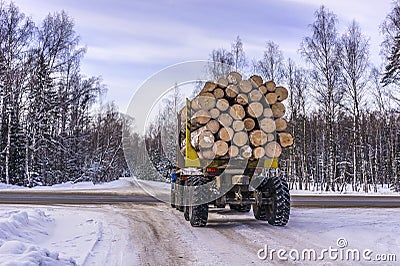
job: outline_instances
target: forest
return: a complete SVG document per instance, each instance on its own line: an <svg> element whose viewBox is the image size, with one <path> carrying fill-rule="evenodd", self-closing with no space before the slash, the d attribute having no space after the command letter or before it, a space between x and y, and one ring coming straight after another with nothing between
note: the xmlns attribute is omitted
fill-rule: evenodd
<svg viewBox="0 0 400 266"><path fill-rule="evenodd" d="M338 32L338 17L323 5L315 11L314 22L310 25L309 35L304 37L299 46L300 62L284 57L284 53L274 41L267 39L262 59L250 59L246 57L245 45L239 35L232 43L230 48L218 48L210 52L209 60L226 64L227 68L210 67L209 71L215 80L231 71L236 71L249 75L258 74L265 80L271 80L286 87L291 92L286 105L287 111L286 118L290 131L294 137L294 146L285 150L280 162L280 171L286 178L291 188L318 191L333 191L342 192L349 189L353 191L376 192L379 187L386 187L400 192L400 71L400 1L395 1L390 12L379 27L382 35L381 50L381 63L377 65L370 61L369 38L364 33L357 22L353 21L344 32ZM141 178L163 180L175 166L176 138L176 113L181 107L177 103L184 101L178 85L163 101L161 110L157 117L148 127L145 136L133 135L131 146L135 152L133 158L133 172ZM199 82L193 96L201 89L203 84Z"/></svg>
<svg viewBox="0 0 400 266"><path fill-rule="evenodd" d="M92 181L94 183L109 181L129 173L124 157L121 138L124 118L113 103L100 103L99 98L107 91L100 77L86 77L81 71L81 62L87 50L79 44L79 37L74 30L73 19L63 11L48 15L38 26L14 4L0 1L0 171L0 182L31 187L39 185L51 185L64 182Z"/></svg>

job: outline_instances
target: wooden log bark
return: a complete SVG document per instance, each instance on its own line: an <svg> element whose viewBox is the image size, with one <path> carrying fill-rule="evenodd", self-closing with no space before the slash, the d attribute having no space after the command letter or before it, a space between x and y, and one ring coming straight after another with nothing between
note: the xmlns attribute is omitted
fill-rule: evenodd
<svg viewBox="0 0 400 266"><path fill-rule="evenodd" d="M242 75L235 71L228 73L227 79L230 84L234 84L237 85L242 79Z"/></svg>
<svg viewBox="0 0 400 266"><path fill-rule="evenodd" d="M240 154L243 158L248 159L252 157L253 151L252 153L252 149L249 145L245 145L240 148Z"/></svg>
<svg viewBox="0 0 400 266"><path fill-rule="evenodd" d="M238 104L234 104L230 109L230 112L229 112L232 118L236 120L240 120L244 118L246 115L246 113L242 105Z"/></svg>
<svg viewBox="0 0 400 266"><path fill-rule="evenodd" d="M204 159L211 160L215 158L215 154L212 149L207 149L203 150L199 152L198 153L200 159Z"/></svg>
<svg viewBox="0 0 400 266"><path fill-rule="evenodd" d="M264 118L260 120L259 123L260 128L266 133L273 133L276 129L276 125L274 120L270 118Z"/></svg>
<svg viewBox="0 0 400 266"><path fill-rule="evenodd" d="M220 116L220 112L221 113L219 109L215 108L214 108L209 111L209 112L212 119L216 119Z"/></svg>
<svg viewBox="0 0 400 266"><path fill-rule="evenodd" d="M251 117L256 118L260 117L263 113L264 109L263 105L259 102L253 102L249 104L247 108L247 112Z"/></svg>
<svg viewBox="0 0 400 266"><path fill-rule="evenodd" d="M280 117L284 116L285 112L285 107L282 103L278 102L271 106L271 107L273 114L274 117L277 118L282 118Z"/></svg>
<svg viewBox="0 0 400 266"><path fill-rule="evenodd" d="M225 94L224 90L220 88L216 88L213 92L213 94L216 99L220 99L224 98Z"/></svg>
<svg viewBox="0 0 400 266"><path fill-rule="evenodd" d="M247 94L241 93L236 97L236 102L241 105L247 105L249 102L249 96L248 98Z"/></svg>
<svg viewBox="0 0 400 266"><path fill-rule="evenodd" d="M216 90L217 85L216 83L209 81L207 81L204 86L202 90L202 91L207 92L213 92L214 90L215 88Z"/></svg>
<svg viewBox="0 0 400 266"><path fill-rule="evenodd" d="M255 125L256 125L254 119L250 118L246 118L245 120L244 118L244 125L247 132L248 130L248 132L254 129Z"/></svg>
<svg viewBox="0 0 400 266"><path fill-rule="evenodd" d="M279 118L275 120L276 130L276 131L281 132L286 130L287 128L287 124L286 120L282 118Z"/></svg>
<svg viewBox="0 0 400 266"><path fill-rule="evenodd" d="M281 102L282 101L288 98L288 91L285 87L279 86L277 87L276 88L275 92L277 95L277 100Z"/></svg>
<svg viewBox="0 0 400 266"><path fill-rule="evenodd" d="M232 125L233 121L233 119L231 115L227 113L222 113L217 119L221 124L222 125L226 127L230 127Z"/></svg>
<svg viewBox="0 0 400 266"><path fill-rule="evenodd" d="M267 157L272 158L276 158L280 156L282 152L282 150L281 145L274 141L273 142L269 142L265 147L265 153Z"/></svg>
<svg viewBox="0 0 400 266"><path fill-rule="evenodd" d="M260 76L256 75L254 75L250 77L250 81L253 87L254 88L258 88L263 85L263 80Z"/></svg>
<svg viewBox="0 0 400 266"><path fill-rule="evenodd" d="M204 126L196 130L191 133L191 143L194 148L194 149L198 150L203 149L210 148L214 145L215 139L213 133L210 131Z"/></svg>
<svg viewBox="0 0 400 266"><path fill-rule="evenodd" d="M228 146L227 142L220 140L219 140L215 142L212 149L216 156L224 156L228 151Z"/></svg>
<svg viewBox="0 0 400 266"><path fill-rule="evenodd" d="M278 99L278 95L275 93L267 93L265 96L266 100L269 105L272 105L276 103Z"/></svg>
<svg viewBox="0 0 400 266"><path fill-rule="evenodd" d="M227 110L229 107L229 102L225 99L218 99L216 104L216 108L218 108L221 112L222 110L222 112Z"/></svg>
<svg viewBox="0 0 400 266"><path fill-rule="evenodd" d="M274 81L267 81L265 84L266 89L267 87L268 92L274 92L276 88L276 85Z"/></svg>
<svg viewBox="0 0 400 266"><path fill-rule="evenodd" d="M219 78L221 79L218 79L217 83L218 87L223 88L223 89L227 88L228 84L229 84L228 80L224 78Z"/></svg>
<svg viewBox="0 0 400 266"><path fill-rule="evenodd" d="M266 133L261 130L255 130L250 133L250 138L249 138L251 143L254 147L263 146L267 141L267 137Z"/></svg>
<svg viewBox="0 0 400 266"><path fill-rule="evenodd" d="M226 92L226 97L230 98L234 98L238 95L239 91L239 87L236 85L229 85L226 89L225 94Z"/></svg>
<svg viewBox="0 0 400 266"><path fill-rule="evenodd" d="M220 125L218 121L216 120L210 120L206 125L206 129L208 130L214 134L218 133L219 129L220 129Z"/></svg>
<svg viewBox="0 0 400 266"><path fill-rule="evenodd" d="M211 118L211 116L209 112L205 110L200 110L196 112L195 112L192 117L191 120L192 125L196 126L197 125L203 125L207 123Z"/></svg>
<svg viewBox="0 0 400 266"><path fill-rule="evenodd" d="M253 157L257 159L259 159L265 156L265 149L262 147L257 147L253 149Z"/></svg>
<svg viewBox="0 0 400 266"><path fill-rule="evenodd" d="M234 135L232 140L235 145L239 147L241 147L248 143L249 138L247 132L242 131L240 132L236 132Z"/></svg>
<svg viewBox="0 0 400 266"><path fill-rule="evenodd" d="M199 104L198 103L197 99L199 96L195 97L191 102L191 107L192 111L195 111L193 112L200 110L201 108Z"/></svg>
<svg viewBox="0 0 400 266"><path fill-rule="evenodd" d="M239 85L239 91L243 93L247 93L246 94L250 92L251 91L253 87L250 81L248 80L242 80L241 82L240 80L238 87Z"/></svg>
<svg viewBox="0 0 400 266"><path fill-rule="evenodd" d="M228 150L228 154L231 158L236 157L239 155L239 148L235 145L231 145Z"/></svg>
<svg viewBox="0 0 400 266"><path fill-rule="evenodd" d="M293 145L293 138L291 134L286 132L281 132L283 133L278 133L279 141L280 145L284 148L288 147Z"/></svg>
<svg viewBox="0 0 400 266"><path fill-rule="evenodd" d="M263 112L263 116L267 118L271 118L273 117L273 113L271 108L265 108Z"/></svg>
<svg viewBox="0 0 400 266"><path fill-rule="evenodd" d="M218 133L219 140L220 139L226 142L227 142L231 141L234 135L234 132L232 128L228 127L221 127Z"/></svg>
<svg viewBox="0 0 400 266"><path fill-rule="evenodd" d="M235 120L232 125L232 129L236 132L243 131L245 127L244 122L245 121L239 120Z"/></svg>
<svg viewBox="0 0 400 266"><path fill-rule="evenodd" d="M199 105L201 109L205 110L209 110L215 107L216 105L216 100L215 96L211 93L205 93L200 96L196 97L198 105Z"/></svg>
<svg viewBox="0 0 400 266"><path fill-rule="evenodd" d="M260 92L264 95L268 93L268 90L266 86L265 85L261 85L259 88Z"/></svg>
<svg viewBox="0 0 400 266"><path fill-rule="evenodd" d="M249 99L248 102L259 102L264 96L261 92L260 90L256 89L253 90L249 93L248 98Z"/></svg>

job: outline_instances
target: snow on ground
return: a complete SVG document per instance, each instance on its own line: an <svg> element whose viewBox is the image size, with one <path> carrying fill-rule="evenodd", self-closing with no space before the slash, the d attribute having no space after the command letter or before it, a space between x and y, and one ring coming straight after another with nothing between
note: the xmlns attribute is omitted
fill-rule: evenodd
<svg viewBox="0 0 400 266"><path fill-rule="evenodd" d="M399 195L399 193L392 190L390 188L387 184L383 185L378 185L377 188L377 192L374 192L373 190L366 193L362 191L362 187L359 187L359 191L353 191L352 186L351 184L347 184L343 191L321 191L319 187L318 189L312 187L308 190L300 190L295 188L290 190L291 194L296 195L311 195L320 194L325 195L323 194L330 195L361 195L365 196L370 195Z"/></svg>
<svg viewBox="0 0 400 266"><path fill-rule="evenodd" d="M134 262L136 255L131 248L129 259L120 254L126 251L122 248L129 245L124 237L127 231L112 227L114 215L110 214L114 208L103 206L100 211L98 206L87 207L69 206L56 206L52 207L38 206L31 208L7 205L0 208L0 266L31 266L42 265L46 266L83 265L100 265L110 260L111 265L118 265L121 260ZM120 251L110 255L111 245L116 245L115 249ZM123 219L117 219L119 226L124 226ZM96 255L97 263L91 263L93 255Z"/></svg>

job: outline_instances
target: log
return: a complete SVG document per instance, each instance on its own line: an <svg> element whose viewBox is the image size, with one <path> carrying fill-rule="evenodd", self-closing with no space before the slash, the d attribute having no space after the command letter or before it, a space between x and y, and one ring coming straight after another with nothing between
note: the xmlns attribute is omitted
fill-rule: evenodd
<svg viewBox="0 0 400 266"><path fill-rule="evenodd" d="M217 84L213 82L209 81L207 81L204 86L202 90L202 91L207 92L213 92L214 90L217 86Z"/></svg>
<svg viewBox="0 0 400 266"><path fill-rule="evenodd" d="M265 108L263 112L263 116L267 118L271 118L273 117L273 113L271 108Z"/></svg>
<svg viewBox="0 0 400 266"><path fill-rule="evenodd" d="M255 147L261 146L265 144L266 144L267 140L267 135L261 130L255 130L250 133L250 139L249 137L251 144Z"/></svg>
<svg viewBox="0 0 400 266"><path fill-rule="evenodd" d="M191 102L191 108L193 111L197 111L201 109L200 105L198 104L197 99L199 96L195 97Z"/></svg>
<svg viewBox="0 0 400 266"><path fill-rule="evenodd" d="M274 92L276 88L276 85L274 81L267 81L265 84L266 89L267 87L268 92Z"/></svg>
<svg viewBox="0 0 400 266"><path fill-rule="evenodd" d="M214 134L215 134L219 131L220 127L220 125L218 121L216 120L210 120L206 125L206 129L213 133Z"/></svg>
<svg viewBox="0 0 400 266"><path fill-rule="evenodd" d="M266 117L266 118L261 119L259 122L260 129L261 129L266 133L273 133L276 129L276 125L274 120Z"/></svg>
<svg viewBox="0 0 400 266"><path fill-rule="evenodd" d="M249 145L245 145L240 148L240 155L244 158L248 159L252 157L253 151L252 153L252 149Z"/></svg>
<svg viewBox="0 0 400 266"><path fill-rule="evenodd" d="M278 102L271 106L271 109L274 117L276 118L280 118L280 117L284 116L285 112L285 107L282 103Z"/></svg>
<svg viewBox="0 0 400 266"><path fill-rule="evenodd" d="M259 102L251 102L247 108L247 112L251 117L256 118L260 117L263 113L264 109L263 105Z"/></svg>
<svg viewBox="0 0 400 266"><path fill-rule="evenodd" d="M236 98L236 102L239 104L243 105L247 105L249 103L249 99L247 95L247 94L240 93Z"/></svg>
<svg viewBox="0 0 400 266"><path fill-rule="evenodd" d="M212 149L216 156L224 156L228 151L228 146L227 142L220 140L219 140L215 142Z"/></svg>
<svg viewBox="0 0 400 266"><path fill-rule="evenodd" d="M232 128L228 127L221 127L218 133L219 140L220 139L227 142L231 141L234 135L234 132Z"/></svg>
<svg viewBox="0 0 400 266"><path fill-rule="evenodd" d="M239 83L242 79L242 75L237 72L233 71L228 74L227 79L230 84L235 84L235 85Z"/></svg>
<svg viewBox="0 0 400 266"><path fill-rule="evenodd" d="M236 157L239 155L239 148L237 146L233 145L231 145L228 149L228 154L231 158Z"/></svg>
<svg viewBox="0 0 400 266"><path fill-rule="evenodd" d="M179 112L180 117L181 121L181 122L185 122L187 118L187 106L185 105Z"/></svg>
<svg viewBox="0 0 400 266"><path fill-rule="evenodd" d="M230 98L234 98L238 95L239 91L239 87L236 85L229 85L226 89L225 94L226 92L226 97Z"/></svg>
<svg viewBox="0 0 400 266"><path fill-rule="evenodd" d="M213 94L216 99L220 99L224 98L225 94L223 89L219 88L216 88L213 92Z"/></svg>
<svg viewBox="0 0 400 266"><path fill-rule="evenodd" d="M282 152L282 148L281 147L277 142L273 141L271 142L269 142L265 147L265 153L267 157L272 158L276 158L280 156Z"/></svg>
<svg viewBox="0 0 400 266"><path fill-rule="evenodd" d="M201 160L202 159L206 159L211 160L215 158L215 154L212 149L205 149L198 153Z"/></svg>
<svg viewBox="0 0 400 266"><path fill-rule="evenodd" d="M278 99L278 95L275 93L267 93L265 96L266 100L269 105L272 105L276 103Z"/></svg>
<svg viewBox="0 0 400 266"><path fill-rule="evenodd" d="M247 101L252 102L258 102L265 96L259 91L261 90L255 89L257 90L252 90L249 94L248 98L249 100Z"/></svg>
<svg viewBox="0 0 400 266"><path fill-rule="evenodd" d="M223 88L223 89L227 88L228 84L229 84L228 80L224 78L219 78L221 79L218 79L217 83L218 87Z"/></svg>
<svg viewBox="0 0 400 266"><path fill-rule="evenodd" d="M245 121L239 120L235 120L232 125L232 129L236 132L243 131L245 127L244 122Z"/></svg>
<svg viewBox="0 0 400 266"><path fill-rule="evenodd" d="M244 125L247 132L248 130L248 132L254 129L255 125L255 121L251 118L248 118L244 119Z"/></svg>
<svg viewBox="0 0 400 266"><path fill-rule="evenodd" d="M254 75L249 78L251 79L249 79L253 87L254 88L258 88L263 85L263 79L261 77L257 75Z"/></svg>
<svg viewBox="0 0 400 266"><path fill-rule="evenodd" d="M266 86L263 85L259 87L260 92L265 95L267 92L268 94L268 90Z"/></svg>
<svg viewBox="0 0 400 266"><path fill-rule="evenodd" d="M216 119L220 116L220 112L221 113L219 109L215 108L214 108L209 111L209 112L212 119Z"/></svg>
<svg viewBox="0 0 400 266"><path fill-rule="evenodd" d="M226 113L222 113L217 119L221 124L222 125L226 127L228 127L232 125L233 120L232 116Z"/></svg>
<svg viewBox="0 0 400 266"><path fill-rule="evenodd" d="M247 132L243 131L239 132L236 132L234 135L232 140L235 145L239 147L241 147L248 143L249 138Z"/></svg>
<svg viewBox="0 0 400 266"><path fill-rule="evenodd" d="M212 93L205 93L198 97L196 97L196 100L201 109L205 110L209 110L215 107L216 105L216 99Z"/></svg>
<svg viewBox="0 0 400 266"><path fill-rule="evenodd" d="M246 115L246 113L242 105L238 104L234 104L230 109L230 112L229 112L232 118L236 120L240 120L244 118Z"/></svg>
<svg viewBox="0 0 400 266"><path fill-rule="evenodd" d="M211 118L211 116L209 112L205 110L200 110L196 112L195 112L192 117L191 120L192 125L196 126L197 125L203 125L207 123Z"/></svg>
<svg viewBox="0 0 400 266"><path fill-rule="evenodd" d="M279 118L275 120L276 130L276 131L281 132L286 130L287 128L287 124L286 120L282 118Z"/></svg>
<svg viewBox="0 0 400 266"><path fill-rule="evenodd" d="M286 132L283 132L278 134L279 140L280 145L284 148L288 147L293 145L293 138L291 134Z"/></svg>
<svg viewBox="0 0 400 266"><path fill-rule="evenodd" d="M279 102L280 100L280 102L288 98L288 91L285 87L279 86L277 87L276 88L275 93L276 93L278 97L277 98Z"/></svg>
<svg viewBox="0 0 400 266"><path fill-rule="evenodd" d="M255 159L259 159L265 156L265 149L262 147L257 147L253 149L253 156Z"/></svg>
<svg viewBox="0 0 400 266"><path fill-rule="evenodd" d="M271 142L275 140L275 134L271 133L270 133L268 134L267 135L267 142Z"/></svg>
<svg viewBox="0 0 400 266"><path fill-rule="evenodd" d="M250 81L248 80L242 80L241 82L240 80L238 87L239 85L239 88L240 92L247 93L249 93L252 89L253 87Z"/></svg>
<svg viewBox="0 0 400 266"><path fill-rule="evenodd" d="M218 101L217 99L216 108L217 108L221 111L226 111L229 107L229 102L225 99L219 99Z"/></svg>
<svg viewBox="0 0 400 266"><path fill-rule="evenodd" d="M215 139L213 133L210 131L204 126L196 130L191 133L191 144L196 150L210 148L213 146Z"/></svg>

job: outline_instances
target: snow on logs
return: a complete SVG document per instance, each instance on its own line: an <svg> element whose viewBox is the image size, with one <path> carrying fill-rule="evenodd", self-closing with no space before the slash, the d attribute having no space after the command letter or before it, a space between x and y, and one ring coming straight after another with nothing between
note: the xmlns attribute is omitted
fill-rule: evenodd
<svg viewBox="0 0 400 266"><path fill-rule="evenodd" d="M191 127L191 144L198 154L200 159L227 159L234 157L249 159L259 159L264 157L273 158L280 156L283 148L293 145L293 138L290 133L286 132L287 123L283 117L286 111L282 101L288 98L288 92L286 88L277 85L272 81L264 82L260 76L254 75L247 80L242 80L242 75L236 72L230 72L226 78L221 78L215 82L207 81L202 90L191 102ZM181 119L186 119L186 107L181 112Z"/></svg>

